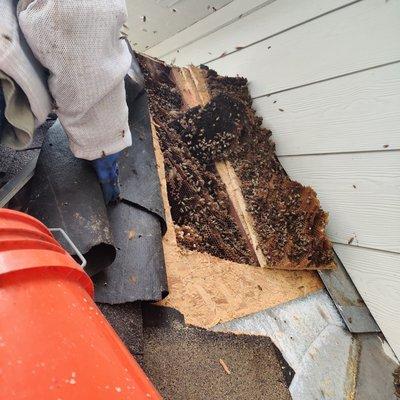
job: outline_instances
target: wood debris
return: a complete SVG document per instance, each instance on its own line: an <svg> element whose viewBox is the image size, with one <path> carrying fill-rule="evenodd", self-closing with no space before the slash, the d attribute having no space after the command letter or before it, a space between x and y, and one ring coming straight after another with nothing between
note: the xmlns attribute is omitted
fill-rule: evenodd
<svg viewBox="0 0 400 400"><path fill-rule="evenodd" d="M393 374L394 380L395 394L399 399L400 397L400 367L398 367Z"/></svg>
<svg viewBox="0 0 400 400"><path fill-rule="evenodd" d="M219 359L219 363L220 363L224 370L227 375L231 375L231 371L230 370L226 364L223 359Z"/></svg>
<svg viewBox="0 0 400 400"><path fill-rule="evenodd" d="M135 230L133 229L131 229L128 233L128 238L129 240L133 240L135 238L136 234Z"/></svg>

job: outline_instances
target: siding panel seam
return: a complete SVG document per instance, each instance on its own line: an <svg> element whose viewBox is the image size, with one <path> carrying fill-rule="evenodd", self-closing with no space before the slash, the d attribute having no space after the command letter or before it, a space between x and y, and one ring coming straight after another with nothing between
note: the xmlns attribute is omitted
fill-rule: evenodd
<svg viewBox="0 0 400 400"><path fill-rule="evenodd" d="M165 57L198 41L230 25L247 16L252 14L257 11L269 5L278 0L267 0L261 4L252 8L246 12L245 12L230 20L212 29L181 45L169 51L158 56L157 58L163 59ZM202 21L211 15L207 15L206 17L176 33L180 33L196 24L197 22ZM145 51L147 52L151 51L153 48L162 43L160 42ZM223 8L231 4L233 2L230 2L218 11L223 10ZM358 1L363 1L361 0L355 0ZM210 62L214 60L210 60Z"/></svg>
<svg viewBox="0 0 400 400"><path fill-rule="evenodd" d="M390 62L368 67L363 69L359 69L354 71L349 72L326 78L319 80L305 83L300 85L287 88L278 91L272 92L266 94L253 97L252 99L255 100L277 94L283 93L292 90L299 89L313 85L333 80L342 78L344 77L353 75L371 70L396 64L400 62L400 60L395 60Z"/></svg>
<svg viewBox="0 0 400 400"><path fill-rule="evenodd" d="M232 51L227 53L222 57L220 56L207 61L201 64L207 65L212 62L219 60L220 58L224 58L239 51L241 51L258 44L275 37L313 21L335 12L340 10L358 3L365 0L354 0L354 1L335 8L333 9L317 15L306 20L298 23L294 25L288 27L280 31L274 33L268 36L254 42L248 45L244 46L237 50Z"/></svg>

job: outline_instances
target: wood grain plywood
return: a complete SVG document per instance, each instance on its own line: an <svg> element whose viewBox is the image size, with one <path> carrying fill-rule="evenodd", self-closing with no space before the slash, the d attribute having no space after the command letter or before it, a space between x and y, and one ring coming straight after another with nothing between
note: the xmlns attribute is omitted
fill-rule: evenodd
<svg viewBox="0 0 400 400"><path fill-rule="evenodd" d="M282 271L259 268L227 261L202 253L184 250L178 247L169 206L162 153L159 146L156 131L157 127L153 125L153 138L165 209L168 229L163 241L169 291L168 297L157 305L175 308L184 315L186 323L206 328L212 327L220 322L224 322L281 304L317 291L323 287L318 275L312 271Z"/></svg>

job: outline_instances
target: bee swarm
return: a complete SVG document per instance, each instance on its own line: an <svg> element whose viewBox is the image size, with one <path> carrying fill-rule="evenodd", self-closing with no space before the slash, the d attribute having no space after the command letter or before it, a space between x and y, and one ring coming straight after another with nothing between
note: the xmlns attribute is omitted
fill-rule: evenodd
<svg viewBox="0 0 400 400"><path fill-rule="evenodd" d="M168 195L178 243L186 248L209 253L215 256L237 262L258 265L253 253L232 212L232 208L226 189L215 168L215 161L228 160L239 178L248 213L252 216L262 252L270 266L279 268L282 263L297 265L303 270L331 264L333 259L331 244L324 234L328 215L321 209L315 191L289 179L275 154L275 147L271 139L271 133L262 127L262 121L253 110L246 79L221 77L213 71L203 67L211 100L205 107L200 106L184 110L182 98L172 78L171 67L138 55L145 78L151 115L156 126L162 152L164 156Z"/></svg>

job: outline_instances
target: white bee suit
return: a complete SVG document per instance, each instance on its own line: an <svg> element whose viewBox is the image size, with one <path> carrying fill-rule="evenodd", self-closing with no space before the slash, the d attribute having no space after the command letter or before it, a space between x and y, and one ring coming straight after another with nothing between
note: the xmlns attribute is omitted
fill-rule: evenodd
<svg viewBox="0 0 400 400"><path fill-rule="evenodd" d="M127 17L125 0L0 0L0 69L17 83L27 96L33 113L37 120L37 125L43 123L51 109L55 106L60 121L68 135L71 149L75 156L90 160L106 155L115 153L131 145L131 135L129 131L124 79L131 65L131 56L125 41L121 39L120 31ZM51 75L46 76L46 68Z"/></svg>

